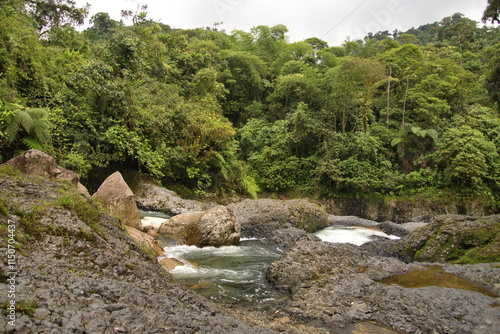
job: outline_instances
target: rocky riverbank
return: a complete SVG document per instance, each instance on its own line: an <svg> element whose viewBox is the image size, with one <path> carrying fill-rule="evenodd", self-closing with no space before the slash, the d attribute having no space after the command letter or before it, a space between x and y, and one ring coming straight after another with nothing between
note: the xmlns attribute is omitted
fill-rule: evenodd
<svg viewBox="0 0 500 334"><path fill-rule="evenodd" d="M242 236L268 238L283 255L270 265L267 276L270 282L288 296L264 307L219 306L179 284L157 261L158 250L152 237L124 224L135 225L135 211L132 224L127 219L110 217L105 208L119 217L118 208L133 195L118 174L111 177L125 190L91 198L78 182L78 176L55 165L53 158L30 150L18 163L0 166L0 220L10 222L1 231L0 254L7 254L7 240L12 239L15 246L15 285L10 284L10 269L3 260L0 272L0 290L15 286L15 300L8 294L0 294L1 313L0 331L11 333L209 333L217 332L238 333L337 333L356 333L351 327L369 328L372 333L496 333L500 325L500 310L498 298L500 291L500 217L441 216L424 223L396 224L388 221L381 223L352 216L327 215L322 208L305 200L248 200L222 207L182 199L166 189L148 185L137 202L145 207L175 214L193 212L200 217L217 213L217 217L205 220L238 223L232 229ZM375 228L402 237L398 241L380 239L361 246L325 243L309 232L333 225ZM16 305L15 326L8 324L7 307L13 299ZM35 167L26 168L25 158L35 160ZM449 260L462 263L491 262L465 265L450 265ZM231 244L237 241L230 234Z"/></svg>
<svg viewBox="0 0 500 334"><path fill-rule="evenodd" d="M127 235L119 221L104 213L96 203L81 196L73 185L37 176L22 176L16 171L2 167L0 178L0 217L2 224L0 254L6 254L7 231L4 224L9 219L15 223L16 257L16 286L15 300L17 308L15 326L8 325L7 307L12 299L5 293L0 294L0 332L7 333L227 333L266 333L271 331L238 319L206 299L176 283L168 273L136 243ZM9 269L2 260L0 291L7 291Z"/></svg>

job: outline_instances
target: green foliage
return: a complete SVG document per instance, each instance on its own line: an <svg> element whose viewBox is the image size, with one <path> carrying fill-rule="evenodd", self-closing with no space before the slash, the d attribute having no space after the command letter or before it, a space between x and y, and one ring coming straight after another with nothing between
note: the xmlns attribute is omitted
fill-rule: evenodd
<svg viewBox="0 0 500 334"><path fill-rule="evenodd" d="M0 7L0 153L3 160L29 148L39 148L55 156L59 164L84 176L92 175L92 169L118 163L142 172L170 186L181 187L191 194L232 196L236 193L256 197L259 190L294 193L305 190L321 194L349 193L356 196L384 193L412 194L466 187L472 192L498 201L498 170L496 160L500 148L498 40L499 27L479 28L476 23L460 14L404 32L375 32L362 40L345 42L342 46L330 47L318 37L291 43L287 39L288 30L284 25L254 27L247 32L235 29L230 35L215 28L182 30L149 20L145 9L123 14L133 19L132 27L111 19L108 13L98 13L91 18L91 27L82 33L73 27L86 16L87 8L80 8L71 0L8 1Z"/></svg>
<svg viewBox="0 0 500 334"><path fill-rule="evenodd" d="M496 191L500 187L499 178L500 174L499 155L495 145L484 136L480 131L473 129L467 125L456 128L451 128L445 132L436 146L435 152L429 157L443 175L444 181L444 185L452 187L466 193L470 191L477 194L483 194L491 196L492 191Z"/></svg>

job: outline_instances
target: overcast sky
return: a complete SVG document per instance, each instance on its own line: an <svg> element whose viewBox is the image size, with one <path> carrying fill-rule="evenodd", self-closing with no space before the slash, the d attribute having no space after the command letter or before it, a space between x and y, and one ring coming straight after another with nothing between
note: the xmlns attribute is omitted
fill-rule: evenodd
<svg viewBox="0 0 500 334"><path fill-rule="evenodd" d="M328 42L330 46L339 45L349 37L352 39L361 38L369 32L388 30L392 32L396 29L404 31L428 23L434 22L458 12L479 22L488 0L335 0L331 1L321 0L76 0L80 4L91 3L90 17L98 12L107 12L114 20L121 20L120 13L122 9L136 10L137 5L148 5L148 17L169 25L174 28L193 28L210 26L215 22L223 22L222 29L229 33L235 29L247 31L253 26L283 24L288 27L291 42L299 41L310 37L318 37Z"/></svg>

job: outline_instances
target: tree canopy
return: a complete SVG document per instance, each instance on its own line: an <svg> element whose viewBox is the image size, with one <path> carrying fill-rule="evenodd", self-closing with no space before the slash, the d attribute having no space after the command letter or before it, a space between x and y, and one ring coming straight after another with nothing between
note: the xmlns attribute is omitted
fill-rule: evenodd
<svg viewBox="0 0 500 334"><path fill-rule="evenodd" d="M498 27L481 26L459 13L405 32L378 32L367 35L364 39L333 46L316 37L293 43L288 42L286 26L258 26L246 31L223 32L216 27L192 29L176 29L148 19L145 7L140 13L123 13L134 18L131 26L111 19L107 13L98 13L90 19L91 26L81 33L75 29L86 17L88 8L78 8L73 0L9 0L0 7L0 137L1 159L5 160L29 148L41 149L55 156L65 167L73 169L84 177L96 168L120 163L150 176L167 185L179 185L199 195L256 194L257 189L268 192L300 192L319 196L384 194L401 195L423 191L448 190L467 196L481 196L496 206L500 198L500 170L498 164L500 149L500 31ZM498 1L491 0L484 18L498 21Z"/></svg>

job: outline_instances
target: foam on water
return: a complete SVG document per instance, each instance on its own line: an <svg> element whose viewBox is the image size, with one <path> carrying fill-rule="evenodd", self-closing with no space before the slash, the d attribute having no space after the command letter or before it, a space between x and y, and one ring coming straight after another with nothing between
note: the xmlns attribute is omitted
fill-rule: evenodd
<svg viewBox="0 0 500 334"><path fill-rule="evenodd" d="M242 239L239 245L234 246L212 247L199 248L195 246L178 245L170 244L165 248L165 253L162 257L174 258L184 263L171 271L172 275L185 284L208 298L233 302L266 303L279 298L279 293L270 285L265 276L266 270L270 263L279 257L279 253L274 246L264 239L249 238ZM325 229L316 233L323 241L352 243L358 246L371 240L371 236L379 236L394 239L398 237L388 235L381 231L373 229L354 227L334 227Z"/></svg>
<svg viewBox="0 0 500 334"><path fill-rule="evenodd" d="M383 237L391 239L399 239L399 237L387 234L383 232L378 230L359 227L329 227L315 233L320 239L327 242L336 243L350 243L359 246L363 244L368 242L373 241L372 236L376 236Z"/></svg>

